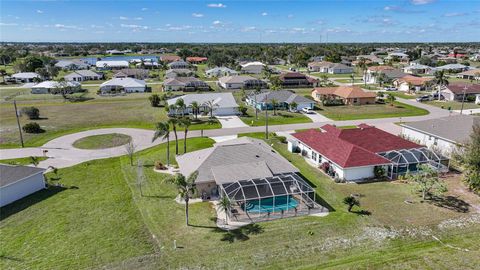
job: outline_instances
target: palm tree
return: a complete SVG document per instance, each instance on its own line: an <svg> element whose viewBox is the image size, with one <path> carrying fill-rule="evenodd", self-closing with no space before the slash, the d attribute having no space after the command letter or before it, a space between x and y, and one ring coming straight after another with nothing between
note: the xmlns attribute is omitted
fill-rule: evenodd
<svg viewBox="0 0 480 270"><path fill-rule="evenodd" d="M184 153L186 153L187 145L187 136L188 130L191 125L191 120L188 118L181 118L180 121L179 125L184 128Z"/></svg>
<svg viewBox="0 0 480 270"><path fill-rule="evenodd" d="M198 175L198 171L195 171L186 178L185 177L185 176L181 174L177 174L173 177L170 177L166 179L169 182L175 185L177 189L178 193L178 197L179 195L185 202L186 225L189 226L189 201L195 192L195 181Z"/></svg>
<svg viewBox="0 0 480 270"><path fill-rule="evenodd" d="M352 212L351 211L354 205L355 206L360 206L360 201L353 196L352 195L348 196L343 199L343 203L347 205L348 205L348 212Z"/></svg>
<svg viewBox="0 0 480 270"><path fill-rule="evenodd" d="M222 211L223 210L225 213L225 224L228 225L228 212L229 212L232 205L232 203L228 197L228 196L224 195L226 196L222 196L220 200L218 205Z"/></svg>
<svg viewBox="0 0 480 270"><path fill-rule="evenodd" d="M355 77L354 74L351 74L350 77L352 81L352 87L354 84Z"/></svg>
<svg viewBox="0 0 480 270"><path fill-rule="evenodd" d="M297 109L298 105L296 102L291 102L289 105L291 111L293 107L294 111L295 110Z"/></svg>
<svg viewBox="0 0 480 270"><path fill-rule="evenodd" d="M277 103L276 99L271 99L271 103L273 110L273 115L276 115L276 108L278 105L278 101Z"/></svg>
<svg viewBox="0 0 480 270"><path fill-rule="evenodd" d="M192 112L194 115L196 120L197 118L198 120L198 116L199 106L197 101L193 101L190 105L190 107L192 108Z"/></svg>
<svg viewBox="0 0 480 270"><path fill-rule="evenodd" d="M438 91L438 99L440 102L441 98L441 91L442 87L446 86L450 83L449 82L446 77L443 70L439 70L441 71L436 71L434 74L435 77L433 81L437 87Z"/></svg>
<svg viewBox="0 0 480 270"><path fill-rule="evenodd" d="M178 140L177 131L177 127L179 124L180 120L176 118L170 118L168 121L168 122L172 128L173 132L174 132L175 140L175 147L176 151L175 152L177 156L178 154Z"/></svg>
<svg viewBox="0 0 480 270"><path fill-rule="evenodd" d="M209 110L210 115L210 119L213 119L213 112L216 106L217 108L218 104L216 104L214 100L209 100L211 101L206 101L203 105L207 107Z"/></svg>
<svg viewBox="0 0 480 270"><path fill-rule="evenodd" d="M167 122L158 122L155 127L155 131L154 135L152 139L152 142L159 138L168 140L167 141L167 166L171 165L169 163L170 152L169 147L169 138L170 130L169 123Z"/></svg>
<svg viewBox="0 0 480 270"><path fill-rule="evenodd" d="M181 110L182 114L182 117L184 117L186 106L186 105L183 99L182 98L178 98L175 103L176 107L180 110Z"/></svg>
<svg viewBox="0 0 480 270"><path fill-rule="evenodd" d="M390 106L393 106L394 105L394 101L396 100L395 96L391 94L388 94L386 100L387 98L387 100L390 104Z"/></svg>

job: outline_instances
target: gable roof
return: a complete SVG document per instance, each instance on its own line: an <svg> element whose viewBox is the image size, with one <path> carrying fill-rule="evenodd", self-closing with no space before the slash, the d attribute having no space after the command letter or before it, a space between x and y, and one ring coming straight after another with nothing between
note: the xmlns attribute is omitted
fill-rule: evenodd
<svg viewBox="0 0 480 270"><path fill-rule="evenodd" d="M367 70L375 72L390 70L394 70L395 68L391 66L386 66L383 65L379 66L371 66L367 68Z"/></svg>
<svg viewBox="0 0 480 270"><path fill-rule="evenodd" d="M325 157L343 168L368 166L392 163L387 159L381 157L378 153L394 150L417 148L421 146L371 126L363 124L354 129L340 129L331 125L325 125L321 127L324 132L313 129L293 134L293 136Z"/></svg>
<svg viewBox="0 0 480 270"><path fill-rule="evenodd" d="M255 80L260 80L251 76L245 75L234 75L232 76L225 76L218 79L220 83L245 83L246 81Z"/></svg>
<svg viewBox="0 0 480 270"><path fill-rule="evenodd" d="M220 143L216 143L213 147L181 155L177 156L177 160L182 174L188 175L195 171L198 171L197 183L216 181L217 184L228 183L255 178L261 178L284 173L298 172L297 168L261 140L245 137L240 138Z"/></svg>
<svg viewBox="0 0 480 270"><path fill-rule="evenodd" d="M466 87L465 93L468 94L480 94L480 84L461 83L457 82L458 83L451 83L448 85L444 87L449 90L455 94L463 94L465 87Z"/></svg>
<svg viewBox="0 0 480 270"><path fill-rule="evenodd" d="M45 169L35 167L25 166L18 165L18 166L2 164L0 164L0 187L3 187L9 185L18 181L36 174L45 172Z"/></svg>
<svg viewBox="0 0 480 270"><path fill-rule="evenodd" d="M28 79L36 78L40 78L40 77L37 73L33 72L19 72L21 73L16 73L11 75L11 77L16 78L30 78Z"/></svg>
<svg viewBox="0 0 480 270"><path fill-rule="evenodd" d="M316 88L312 91L314 91L319 94L328 95L335 95L344 98L375 98L376 94L373 92L368 92L357 86L341 86L337 87L328 87Z"/></svg>
<svg viewBox="0 0 480 270"><path fill-rule="evenodd" d="M100 87L109 86L113 86L132 87L145 87L146 85L145 81L127 77L128 78L114 78L105 82L100 85Z"/></svg>
<svg viewBox="0 0 480 270"><path fill-rule="evenodd" d="M168 105L174 104L179 98L183 99L185 104L188 106L195 101L200 105L207 102L211 101L218 106L215 108L226 108L239 107L234 98L232 93L205 93L203 94L191 94L185 95L167 100Z"/></svg>
<svg viewBox="0 0 480 270"><path fill-rule="evenodd" d="M411 75L407 75L396 79L399 81L397 82L403 83L403 82L412 84L412 85L416 86L420 86L425 84L425 83L433 80L433 78L421 77Z"/></svg>
<svg viewBox="0 0 480 270"><path fill-rule="evenodd" d="M287 90L278 90L280 91L275 91L263 92L259 94L256 95L256 97L257 102L263 102L268 103L275 99L277 102L290 104L293 102L298 103L296 104L303 103L314 103L314 101L298 95ZM255 95L252 95L252 98L255 97Z"/></svg>
<svg viewBox="0 0 480 270"><path fill-rule="evenodd" d="M91 70L76 70L64 76L65 77L96 77L101 75Z"/></svg>
<svg viewBox="0 0 480 270"><path fill-rule="evenodd" d="M41 82L32 86L31 88L44 88L48 89L59 88L63 86L60 82L56 81L45 81ZM71 81L67 81L65 82L64 82L66 87L79 87L81 84L79 82Z"/></svg>

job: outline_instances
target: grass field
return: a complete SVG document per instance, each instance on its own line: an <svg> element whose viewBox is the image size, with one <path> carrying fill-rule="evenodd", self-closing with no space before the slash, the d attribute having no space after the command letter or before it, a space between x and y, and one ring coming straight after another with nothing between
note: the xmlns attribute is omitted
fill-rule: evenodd
<svg viewBox="0 0 480 270"><path fill-rule="evenodd" d="M462 106L462 103L457 101L428 101L424 103L446 109L456 110L460 110ZM473 109L479 109L480 107L480 105L478 105L472 102L465 102L464 105L464 110Z"/></svg>
<svg viewBox="0 0 480 270"><path fill-rule="evenodd" d="M25 158L7 159L0 160L0 163L14 165L31 165L32 163L32 158L30 157L25 157ZM47 159L49 157L36 157L37 161L39 162Z"/></svg>
<svg viewBox="0 0 480 270"><path fill-rule="evenodd" d="M107 134L97 135L85 137L74 142L73 145L75 148L84 149L102 149L115 147L124 145L131 141L132 138L130 136L123 134L113 133L111 134Z"/></svg>
<svg viewBox="0 0 480 270"><path fill-rule="evenodd" d="M395 102L393 107L388 104L376 104L356 106L321 106L318 111L321 114L333 120L345 120L368 119L384 118L395 117L403 117L412 116L427 115L428 111L423 109L406 104Z"/></svg>
<svg viewBox="0 0 480 270"><path fill-rule="evenodd" d="M410 185L397 182L382 182L367 184L337 184L306 163L302 157L288 152L285 145L274 139L267 142L294 164L312 185L318 194L333 211L326 217L307 216L260 223L247 229L234 231L230 233L215 229L215 212L209 202L190 204L191 227L185 226L184 207L174 201L176 190L173 186L164 182L166 175L152 172L153 161L165 161L165 144L139 152L135 159L142 159L145 181L140 187L137 183L137 168L130 166L127 156L90 162L60 170L61 181L67 188L61 191L51 190L42 191L3 210L0 224L1 252L0 268L30 268L65 269L88 268L158 269L192 269L259 268L276 269L280 268L383 269L474 269L479 263L480 225L465 221L473 215L448 206L420 202L418 195L413 193ZM361 194L361 209L371 211L371 216L348 213L341 199L352 193ZM213 140L197 138L188 140L188 151L212 146ZM258 133L249 136L262 138L264 134ZM180 249L173 249L174 239ZM441 240L443 244L433 239L433 235ZM459 222L442 222L451 219ZM413 202L406 205L405 199Z"/></svg>
<svg viewBox="0 0 480 270"><path fill-rule="evenodd" d="M294 113L286 111L281 110L277 110L276 113L278 115L273 115L273 111L268 111L268 124L271 125L293 124L296 123L307 123L312 122L311 119L299 113ZM256 119L255 114L255 110L249 106L247 112L248 116L241 116L240 119L246 124L252 126L261 126L265 125L265 121L266 119L265 115L265 111L258 111L258 120Z"/></svg>

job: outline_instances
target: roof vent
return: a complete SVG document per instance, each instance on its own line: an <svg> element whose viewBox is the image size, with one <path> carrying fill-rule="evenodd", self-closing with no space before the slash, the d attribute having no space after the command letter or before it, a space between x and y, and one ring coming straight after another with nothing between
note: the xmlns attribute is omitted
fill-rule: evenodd
<svg viewBox="0 0 480 270"><path fill-rule="evenodd" d="M256 158L260 158L260 156L259 155L255 155Z"/></svg>

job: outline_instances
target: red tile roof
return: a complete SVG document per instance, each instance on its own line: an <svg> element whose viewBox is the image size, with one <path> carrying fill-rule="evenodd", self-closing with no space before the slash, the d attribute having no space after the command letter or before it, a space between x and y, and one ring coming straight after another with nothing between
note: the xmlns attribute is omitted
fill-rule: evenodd
<svg viewBox="0 0 480 270"><path fill-rule="evenodd" d="M377 153L394 150L417 148L422 146L408 141L374 127L363 124L355 129L340 129L330 125L326 125L322 127L323 132L314 129L293 134L293 136L325 157L343 168L377 165L391 163L388 159L381 157Z"/></svg>
<svg viewBox="0 0 480 270"><path fill-rule="evenodd" d="M312 91L314 91L319 94L328 95L335 95L344 98L375 98L376 94L373 92L368 92L357 86L341 86L337 87L332 87L316 88Z"/></svg>
<svg viewBox="0 0 480 270"><path fill-rule="evenodd" d="M187 57L186 60L188 62L201 62L206 61L209 59L206 57Z"/></svg>
<svg viewBox="0 0 480 270"><path fill-rule="evenodd" d="M459 83L458 83L451 83L445 87L455 94L463 94L463 92L466 85L467 88L465 92L467 93L465 94L476 94L480 93L480 84Z"/></svg>

